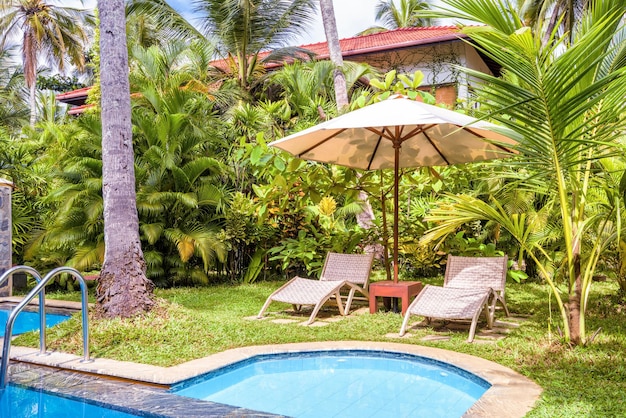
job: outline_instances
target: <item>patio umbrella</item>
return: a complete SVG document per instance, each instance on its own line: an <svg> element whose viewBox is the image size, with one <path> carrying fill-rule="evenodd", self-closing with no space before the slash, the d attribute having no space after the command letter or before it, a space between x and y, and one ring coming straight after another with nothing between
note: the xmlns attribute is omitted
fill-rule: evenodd
<svg viewBox="0 0 626 418"><path fill-rule="evenodd" d="M488 160L512 155L512 146L516 144L512 131L459 113L413 100L403 96L392 96L391 98L348 113L268 144L302 159L335 164L358 169L369 170L394 168L394 196L393 249L394 282L398 281L398 231L399 169L406 167L440 166Z"/></svg>

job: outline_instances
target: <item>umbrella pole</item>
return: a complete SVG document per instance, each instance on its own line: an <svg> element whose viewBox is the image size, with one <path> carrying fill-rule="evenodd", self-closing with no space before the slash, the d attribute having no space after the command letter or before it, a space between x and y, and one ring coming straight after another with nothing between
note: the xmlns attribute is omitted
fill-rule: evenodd
<svg viewBox="0 0 626 418"><path fill-rule="evenodd" d="M400 141L394 141L394 149L395 153L394 160L394 214L393 237L394 254L393 255L393 279L394 283L398 283L398 273L399 243L399 232L398 228L399 210L398 206L399 202L399 156L401 144Z"/></svg>
<svg viewBox="0 0 626 418"><path fill-rule="evenodd" d="M391 280L392 276L390 260L389 241L388 233L387 210L387 202L386 195L387 193L384 189L384 179L383 175L382 170L378 170L380 171L380 189L381 193L380 195L382 214L383 231L382 232L383 256L386 278L387 280Z"/></svg>

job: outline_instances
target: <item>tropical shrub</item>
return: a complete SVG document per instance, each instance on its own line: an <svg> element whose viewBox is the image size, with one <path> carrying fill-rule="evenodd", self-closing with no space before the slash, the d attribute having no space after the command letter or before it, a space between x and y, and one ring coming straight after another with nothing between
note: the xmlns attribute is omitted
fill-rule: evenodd
<svg viewBox="0 0 626 418"><path fill-rule="evenodd" d="M558 38L555 30L547 43L523 24L523 20L503 2L486 0L477 9L474 0L445 0L448 10L443 14L478 21L488 26L465 29L481 51L503 67L507 76L498 78L472 71L465 71L485 83L479 88L482 98L489 104L490 116L520 134L518 163L507 163L510 186L520 190L528 190L537 195L553 213L542 218L531 216L523 211L511 211L495 198L489 203L467 196L449 196L449 202L432 212L431 220L440 224L429 233L429 238L437 238L456 230L459 225L475 220L496 222L519 242L521 250L532 259L540 275L550 287L560 309L564 339L574 345L588 343L585 315L593 278L600 258L609 241L603 231L615 218L616 211L595 211L593 197L601 186L596 175L601 159L621 154L619 139L626 124L623 109L626 95L625 44L618 41L623 38L623 18L626 6L622 1L603 0L591 1L584 15L568 38ZM563 233L546 247L546 230L536 228L549 219L558 219L557 225Z"/></svg>

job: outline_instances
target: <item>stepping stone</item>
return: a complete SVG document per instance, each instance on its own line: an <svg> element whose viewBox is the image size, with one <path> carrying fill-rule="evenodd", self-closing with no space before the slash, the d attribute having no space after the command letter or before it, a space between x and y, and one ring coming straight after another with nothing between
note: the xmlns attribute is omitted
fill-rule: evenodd
<svg viewBox="0 0 626 418"><path fill-rule="evenodd" d="M349 315L357 315L369 314L369 308L367 307L362 307L355 310L352 310Z"/></svg>
<svg viewBox="0 0 626 418"><path fill-rule="evenodd" d="M450 336L438 335L428 335L420 339L422 341L448 341L452 338Z"/></svg>
<svg viewBox="0 0 626 418"><path fill-rule="evenodd" d="M500 335L496 334L490 335L476 334L474 337L474 342L479 344L482 343L482 344L489 343L494 343L497 341L504 340L502 339L507 338L503 335Z"/></svg>
<svg viewBox="0 0 626 418"><path fill-rule="evenodd" d="M482 331L476 333L475 336L475 341L480 340L496 341L504 339L507 336L502 334L491 332L488 331L490 330L480 330Z"/></svg>

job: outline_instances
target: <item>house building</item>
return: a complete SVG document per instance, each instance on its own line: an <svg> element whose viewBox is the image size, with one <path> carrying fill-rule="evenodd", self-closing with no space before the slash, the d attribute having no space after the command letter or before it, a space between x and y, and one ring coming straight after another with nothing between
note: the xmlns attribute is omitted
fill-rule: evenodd
<svg viewBox="0 0 626 418"><path fill-rule="evenodd" d="M435 93L437 103L443 103L453 106L458 99L463 100L469 97L472 82L458 67L465 67L491 74L498 74L499 68L479 53L468 41L467 35L461 34L456 26L433 26L435 27L405 28L367 35L341 39L340 44L344 60L367 63L384 72L394 69L399 73L413 73L419 69L425 76L425 88ZM80 114L86 106L85 102L89 88L85 88L57 95L57 100L72 105L69 114ZM330 59L327 42L320 42L299 47L308 50L315 59L321 60ZM264 66L269 71L282 67L284 63L272 62ZM225 61L219 60L212 63L217 67L226 67ZM260 58L266 57L268 53L261 53ZM301 58L308 59L308 55Z"/></svg>

